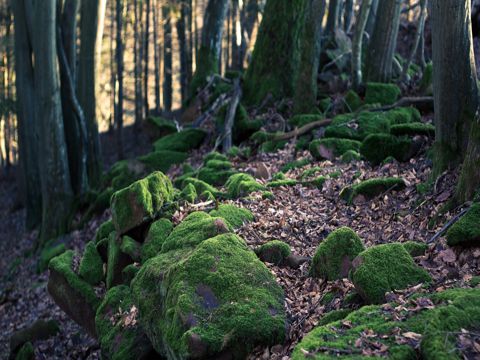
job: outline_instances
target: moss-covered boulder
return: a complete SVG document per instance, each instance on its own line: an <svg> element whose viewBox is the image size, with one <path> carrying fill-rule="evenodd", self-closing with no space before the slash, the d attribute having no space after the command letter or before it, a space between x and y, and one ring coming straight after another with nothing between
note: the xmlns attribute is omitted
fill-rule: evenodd
<svg viewBox="0 0 480 360"><path fill-rule="evenodd" d="M218 189L211 185L199 179L195 178L187 177L182 182L182 187L185 187L191 184L195 187L197 194L202 194L206 192L208 192L216 196L220 193Z"/></svg>
<svg viewBox="0 0 480 360"><path fill-rule="evenodd" d="M253 213L249 210L244 208L240 208L234 205L230 204L222 204L218 206L218 209L212 210L209 214L213 217L219 217L225 219L230 226L235 229L242 227L246 223L254 220Z"/></svg>
<svg viewBox="0 0 480 360"><path fill-rule="evenodd" d="M104 264L102 259L100 255L94 242L90 242L86 245L83 256L80 262L79 269L79 274L81 278L90 284L94 286L98 284L105 279L103 264Z"/></svg>
<svg viewBox="0 0 480 360"><path fill-rule="evenodd" d="M211 185L217 186L221 186L225 184L229 177L235 173L232 169L232 165L229 161L214 159L205 162L204 166L199 170L198 175L198 179L202 180Z"/></svg>
<svg viewBox="0 0 480 360"><path fill-rule="evenodd" d="M160 117L149 116L145 122L145 131L148 135L150 139L155 140L170 134L177 132L177 127L174 121Z"/></svg>
<svg viewBox="0 0 480 360"><path fill-rule="evenodd" d="M354 267L352 271L352 280L357 291L367 303L380 303L384 302L386 293L391 291L404 289L409 286L421 283L427 283L431 281L430 275L423 269L416 265L410 255L400 243L392 243L372 247L360 253L353 263Z"/></svg>
<svg viewBox="0 0 480 360"><path fill-rule="evenodd" d="M381 164L387 157L392 157L401 162L404 162L409 160L416 154L418 150L413 141L407 137L399 137L387 134L371 134L362 143L360 149L361 155L374 165Z"/></svg>
<svg viewBox="0 0 480 360"><path fill-rule="evenodd" d="M186 185L180 194L180 198L185 201L191 203L195 203L195 202L198 197L197 191L194 185L190 183Z"/></svg>
<svg viewBox="0 0 480 360"><path fill-rule="evenodd" d="M416 257L425 255L425 254L428 249L428 245L424 243L413 241L409 241L402 243L402 245L405 249L412 257Z"/></svg>
<svg viewBox="0 0 480 360"><path fill-rule="evenodd" d="M366 94L364 100L365 104L371 104L390 105L396 102L401 94L401 90L398 86L394 84L380 83L375 83L371 82L366 84Z"/></svg>
<svg viewBox="0 0 480 360"><path fill-rule="evenodd" d="M139 157L138 160L145 165L148 171L160 171L165 173L168 172L172 165L184 163L188 156L186 153L182 152L166 150L162 150L160 151L155 151L143 156Z"/></svg>
<svg viewBox="0 0 480 360"><path fill-rule="evenodd" d="M29 357L20 357L25 355L31 351L23 351L26 354L22 355L22 350L23 346L30 343L30 347L34 341L45 340L56 335L60 330L58 325L56 321L52 320L44 321L46 320L37 320L30 326L24 329L14 332L10 338L10 359L15 359L19 357L22 359L30 359Z"/></svg>
<svg viewBox="0 0 480 360"><path fill-rule="evenodd" d="M137 318L138 314L131 295L130 288L126 286L117 286L109 290L97 310L95 320L97 332L102 354L102 358L116 360L138 360L147 358L155 354L152 345L140 326Z"/></svg>
<svg viewBox="0 0 480 360"><path fill-rule="evenodd" d="M363 102L359 95L353 90L350 90L345 94L344 99L344 108L346 112L353 112L359 109L363 104Z"/></svg>
<svg viewBox="0 0 480 360"><path fill-rule="evenodd" d="M285 261L291 254L291 250L289 245L283 241L277 240L271 240L264 244L263 244L255 251L260 260L277 265L282 265Z"/></svg>
<svg viewBox="0 0 480 360"><path fill-rule="evenodd" d="M170 150L170 151L185 152L198 148L203 142L206 136L206 132L202 130L198 129L185 129L183 131L165 136L160 139L154 143L154 147L155 151Z"/></svg>
<svg viewBox="0 0 480 360"><path fill-rule="evenodd" d="M101 240L107 238L109 238L108 237L112 231L115 231L115 227L113 223L110 219L101 224L98 228L95 234L94 242L97 243Z"/></svg>
<svg viewBox="0 0 480 360"><path fill-rule="evenodd" d="M356 161L361 160L361 156L358 151L352 150L347 150L341 157L341 161L345 163L350 163Z"/></svg>
<svg viewBox="0 0 480 360"><path fill-rule="evenodd" d="M422 135L430 137L435 137L435 126L431 124L421 123L417 123L402 124L392 125L390 130L393 135L399 136L408 135L406 136Z"/></svg>
<svg viewBox="0 0 480 360"><path fill-rule="evenodd" d="M315 140L311 142L309 147L311 155L316 159L321 160L325 159L332 160L337 157L341 156L348 151L352 150L358 152L362 143L358 141L348 139L332 138L324 138L326 139Z"/></svg>
<svg viewBox="0 0 480 360"><path fill-rule="evenodd" d="M123 236L121 240L120 247L120 251L124 254L128 255L134 262L139 262L141 257L141 250L142 244L136 241L132 238L128 236Z"/></svg>
<svg viewBox="0 0 480 360"><path fill-rule="evenodd" d="M404 360L421 358L430 360L437 359L463 359L462 355L458 352L457 333L462 329L473 330L480 321L480 289L454 289L428 296L425 300L432 302L433 307L399 316L398 311L390 311L383 306L376 305L366 306L348 315L345 319L319 326L309 333L296 347L292 355L292 360L315 359L329 360L338 359L369 359L373 357L362 353L364 348L371 349L366 341L359 335L367 330L373 334L375 339L375 349L385 349L377 354L390 359ZM413 308L417 306L414 299L406 304L392 303L388 308L395 308L400 305L404 308Z"/></svg>
<svg viewBox="0 0 480 360"><path fill-rule="evenodd" d="M100 301L91 285L84 280L83 281L73 269L74 252L70 250L59 256L52 259L49 264L50 275L47 288L49 293L60 308L77 323L86 329L89 334L96 337L95 322L95 314Z"/></svg>
<svg viewBox="0 0 480 360"><path fill-rule="evenodd" d="M225 185L227 189L227 193L230 198L236 198L244 196L256 191L261 191L266 190L264 186L256 181L251 175L244 173L239 173L231 176L228 180Z"/></svg>
<svg viewBox="0 0 480 360"><path fill-rule="evenodd" d="M15 360L33 360L35 359L35 355L33 346L31 342L27 342L22 346L14 357ZM12 358L12 353L11 356Z"/></svg>
<svg viewBox="0 0 480 360"><path fill-rule="evenodd" d="M480 203L474 203L465 215L448 230L447 235L447 244L451 246L480 246Z"/></svg>
<svg viewBox="0 0 480 360"><path fill-rule="evenodd" d="M269 271L248 248L242 239L231 233L224 234L211 238L202 230L199 237L203 241L185 242L181 236L172 244L177 246L164 248L162 253L146 262L132 283L134 300L139 310L140 321L157 352L165 357L181 359L194 358L208 359L223 356L227 358L244 358L256 345L271 345L283 342L285 334L285 317L283 305L283 292ZM178 227L185 227L185 222L200 221L209 215L197 213L194 217L184 221L175 229L171 236L178 231Z"/></svg>
<svg viewBox="0 0 480 360"><path fill-rule="evenodd" d="M134 183L128 187L115 193L112 198L111 204L112 216L112 221L119 236L122 235L147 221L155 218L162 210L162 206L172 201L174 196L174 190L169 178L160 172L155 172L147 177Z"/></svg>
<svg viewBox="0 0 480 360"><path fill-rule="evenodd" d="M340 197L350 203L358 201L370 200L388 191L398 191L403 189L407 186L404 180L400 178L395 178L377 178L366 180L354 185L346 187L340 192Z"/></svg>
<svg viewBox="0 0 480 360"><path fill-rule="evenodd" d="M311 272L312 276L322 278L331 281L347 277L352 267L352 260L365 249L358 235L351 229L347 227L342 227L332 232L321 242L316 251L312 263Z"/></svg>
<svg viewBox="0 0 480 360"><path fill-rule="evenodd" d="M149 259L157 255L161 251L163 244L168 237L171 233L173 229L173 224L169 219L163 218L158 220L151 224L144 243L142 247L142 261L144 262Z"/></svg>

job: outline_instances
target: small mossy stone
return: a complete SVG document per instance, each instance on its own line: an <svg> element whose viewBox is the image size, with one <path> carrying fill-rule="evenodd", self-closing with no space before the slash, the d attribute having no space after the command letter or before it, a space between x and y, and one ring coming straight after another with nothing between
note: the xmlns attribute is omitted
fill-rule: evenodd
<svg viewBox="0 0 480 360"><path fill-rule="evenodd" d="M416 108L412 107L399 107L401 108L396 108L388 111L384 113L389 121L391 126L417 123L420 124L421 120L421 114Z"/></svg>
<svg viewBox="0 0 480 360"><path fill-rule="evenodd" d="M244 208L240 208L234 205L228 204L220 204L218 209L212 210L209 214L213 217L219 217L225 219L230 226L235 229L242 227L245 223L253 221L254 219L253 213L249 210Z"/></svg>
<svg viewBox="0 0 480 360"><path fill-rule="evenodd" d="M127 255L135 262L139 262L141 257L141 250L142 244L136 241L132 238L128 236L123 236L121 241L120 250L122 253Z"/></svg>
<svg viewBox="0 0 480 360"><path fill-rule="evenodd" d="M101 240L107 238L112 231L115 231L115 227L111 219L101 224L97 230L95 236L95 243L97 243Z"/></svg>
<svg viewBox="0 0 480 360"><path fill-rule="evenodd" d="M138 159L141 163L145 164L149 171L160 171L166 173L174 165L183 163L187 159L188 155L184 152L180 152L167 150L163 150L159 151L156 151L140 157Z"/></svg>
<svg viewBox="0 0 480 360"><path fill-rule="evenodd" d="M378 83L371 82L366 84L366 90L365 101L364 99L365 104L373 104L390 105L396 102L400 96L401 92L400 88L396 84Z"/></svg>
<svg viewBox="0 0 480 360"><path fill-rule="evenodd" d="M142 263L149 259L155 256L160 252L165 241L172 232L174 227L172 222L169 219L163 218L158 220L151 224L141 251Z"/></svg>
<svg viewBox="0 0 480 360"><path fill-rule="evenodd" d="M103 266L103 261L100 255L94 242L90 242L86 245L83 256L80 262L79 269L79 274L81 278L91 285L95 286L101 282L105 277Z"/></svg>
<svg viewBox="0 0 480 360"><path fill-rule="evenodd" d="M235 172L229 169L227 170L223 169L216 169L212 167L204 167L199 170L198 175L198 179L203 181L211 185L216 186L221 186L225 184L225 183ZM223 164L228 164L231 168L231 164L228 162ZM216 160L215 163L220 165ZM211 163L212 161L208 162Z"/></svg>
<svg viewBox="0 0 480 360"><path fill-rule="evenodd" d="M390 243L372 247L360 253L354 261L354 268L352 271L352 280L358 292L366 302L376 304L384 302L386 293L395 290L401 290L407 288L408 286L431 281L431 277L426 271L415 264L412 257L400 243Z"/></svg>
<svg viewBox="0 0 480 360"><path fill-rule="evenodd" d="M262 194L262 199L267 199L271 200L274 199L275 196L274 196L273 192L269 191L263 191Z"/></svg>
<svg viewBox="0 0 480 360"><path fill-rule="evenodd" d="M66 251L66 248L64 243L59 243L61 244L51 245L47 244L45 248L41 251L37 265L37 272L41 273L42 272L46 270L51 259L52 259L57 256L58 256Z"/></svg>
<svg viewBox="0 0 480 360"><path fill-rule="evenodd" d="M419 123L411 123L407 124L392 125L391 130L391 134L398 136L408 135L406 136L422 135L431 137L435 137L435 126L431 124Z"/></svg>
<svg viewBox="0 0 480 360"><path fill-rule="evenodd" d="M198 196L197 191L194 185L190 183L185 186L180 195L181 199L193 204L197 198Z"/></svg>
<svg viewBox="0 0 480 360"><path fill-rule="evenodd" d="M21 348L19 350L14 359L17 360L33 360L35 359L35 355L33 346L31 342L26 342L28 343L23 344Z"/></svg>
<svg viewBox="0 0 480 360"><path fill-rule="evenodd" d="M344 188L340 193L340 197L349 203L352 203L357 200L370 200L388 191L398 191L404 189L406 186L405 180L399 178L395 178L377 178L366 180L354 185Z"/></svg>
<svg viewBox="0 0 480 360"><path fill-rule="evenodd" d="M371 134L362 143L360 150L361 155L374 165L378 165L382 163L383 160L390 156L401 162L408 161L417 152L414 151L413 142L409 137L399 137L387 134Z"/></svg>
<svg viewBox="0 0 480 360"><path fill-rule="evenodd" d="M474 203L465 215L450 228L447 232L447 244L450 246L480 246L480 203Z"/></svg>
<svg viewBox="0 0 480 360"><path fill-rule="evenodd" d="M307 158L305 158L301 159L295 160L284 165L282 167L280 170L281 172L285 173L291 170L301 168L309 164L310 164L311 161Z"/></svg>
<svg viewBox="0 0 480 360"><path fill-rule="evenodd" d="M322 278L331 281L347 277L352 267L352 260L361 253L364 249L362 242L358 235L351 229L347 227L342 227L329 234L326 239L321 242L316 251L312 263L311 272L312 276Z"/></svg>
<svg viewBox="0 0 480 360"><path fill-rule="evenodd" d="M361 158L361 156L358 151L352 150L347 150L341 157L341 161L345 163L350 163L355 161L359 161Z"/></svg>
<svg viewBox="0 0 480 360"><path fill-rule="evenodd" d="M143 224L146 220L151 220L161 213L163 207L166 203L170 203L174 197L174 189L168 177L160 172L155 172L147 177L134 183L128 187L115 193L112 198L111 208L112 210L112 221L119 236L138 226Z"/></svg>
<svg viewBox="0 0 480 360"><path fill-rule="evenodd" d="M325 159L332 160L342 155L346 152L350 150L359 151L361 143L357 141L348 139L330 138L315 140L311 143L309 148L312 155L315 159L321 160Z"/></svg>
<svg viewBox="0 0 480 360"><path fill-rule="evenodd" d="M424 243L412 241L409 241L402 243L402 245L405 249L412 257L416 257L425 255L425 254L428 249L428 245Z"/></svg>
<svg viewBox="0 0 480 360"><path fill-rule="evenodd" d="M14 332L10 338L10 355L20 354L22 347L26 344L41 340L45 340L56 335L60 330L58 324L55 320L37 320L30 326L21 330Z"/></svg>
<svg viewBox="0 0 480 360"><path fill-rule="evenodd" d="M199 179L193 178L187 177L189 178L185 178L182 182L182 186L184 187L190 184L192 184L195 188L197 192L197 194L201 194L207 191L215 195L219 195L219 191L213 186Z"/></svg>
<svg viewBox="0 0 480 360"><path fill-rule="evenodd" d="M279 240L272 240L260 246L256 251L258 256L263 262L267 262L276 265L281 265L285 260L289 255L290 257L291 251L290 246L286 243Z"/></svg>
<svg viewBox="0 0 480 360"><path fill-rule="evenodd" d="M185 129L183 131L165 136L154 143L155 151L167 150L181 152L187 152L194 149L198 148L203 142L206 136L206 132L202 130L198 129Z"/></svg>
<svg viewBox="0 0 480 360"><path fill-rule="evenodd" d="M349 90L345 95L344 100L345 107L346 112L353 112L359 109L363 104L362 100L358 94L353 90Z"/></svg>
<svg viewBox="0 0 480 360"><path fill-rule="evenodd" d="M225 185L227 189L227 193L230 198L236 198L245 196L253 192L257 191L261 191L266 190L264 186L256 181L251 175L244 173L239 173L231 176L228 180Z"/></svg>

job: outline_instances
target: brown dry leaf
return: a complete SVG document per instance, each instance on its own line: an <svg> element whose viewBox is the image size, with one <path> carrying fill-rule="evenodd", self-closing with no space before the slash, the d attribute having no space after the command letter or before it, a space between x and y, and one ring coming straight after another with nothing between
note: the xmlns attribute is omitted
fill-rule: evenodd
<svg viewBox="0 0 480 360"><path fill-rule="evenodd" d="M423 335L413 332L404 332L406 333L402 333L402 336L408 339L411 339L417 341L421 340L422 336Z"/></svg>

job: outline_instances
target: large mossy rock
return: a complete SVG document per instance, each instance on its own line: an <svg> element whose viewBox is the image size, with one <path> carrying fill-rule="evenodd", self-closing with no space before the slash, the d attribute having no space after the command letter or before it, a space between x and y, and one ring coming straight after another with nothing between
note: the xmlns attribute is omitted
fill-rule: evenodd
<svg viewBox="0 0 480 360"><path fill-rule="evenodd" d="M358 292L366 302L376 304L384 302L386 293L391 291L404 289L411 285L415 285L425 282L427 283L431 281L430 275L423 269L417 266L410 255L400 243L392 243L375 246L368 249L359 254L357 258L353 261L352 280Z"/></svg>
<svg viewBox="0 0 480 360"><path fill-rule="evenodd" d="M251 175L244 173L239 173L231 176L225 185L227 189L227 193L230 198L236 198L245 196L253 192L257 191L261 191L266 190L264 186L256 181Z"/></svg>
<svg viewBox="0 0 480 360"><path fill-rule="evenodd" d="M318 246L312 263L311 274L316 277L322 278L331 281L347 277L352 267L352 260L365 249L361 240L353 230L347 227L342 227L329 234L325 240Z"/></svg>
<svg viewBox="0 0 480 360"><path fill-rule="evenodd" d="M396 102L401 93L400 89L396 84L378 83L371 82L366 84L366 94L364 100L365 104L371 104L390 105Z"/></svg>
<svg viewBox="0 0 480 360"><path fill-rule="evenodd" d="M419 146L411 139L405 136L399 137L387 134L372 134L365 138L361 145L360 150L361 155L365 157L368 161L374 165L380 165L387 157L392 157L401 162L405 162L411 159L419 150Z"/></svg>
<svg viewBox="0 0 480 360"><path fill-rule="evenodd" d="M155 140L170 134L177 132L177 127L174 121L160 117L155 117L151 116L146 119L144 126L145 131L148 135L150 139Z"/></svg>
<svg viewBox="0 0 480 360"><path fill-rule="evenodd" d="M154 143L154 147L155 151L170 150L170 151L185 152L198 148L203 142L206 136L205 131L198 129L187 129L180 132L168 135L160 139Z"/></svg>
<svg viewBox="0 0 480 360"><path fill-rule="evenodd" d="M234 174L231 162L227 160L213 159L208 159L204 161L204 166L199 170L197 178L211 185L216 186L220 186L224 185L228 178Z"/></svg>
<svg viewBox="0 0 480 360"><path fill-rule="evenodd" d="M474 203L465 215L448 230L447 235L447 244L451 246L480 246L480 203Z"/></svg>
<svg viewBox="0 0 480 360"><path fill-rule="evenodd" d="M457 334L461 329L474 330L480 322L480 289L454 289L428 296L425 302L431 301L432 306L419 311L408 312L401 314L394 310L399 304L403 308L418 308L416 300L412 300L406 304L391 303L388 307L375 305L371 306L366 306L348 315L345 319L333 322L316 328L307 335L303 339L296 347L292 355L293 360L315 359L319 360L342 359L372 359L374 355L363 354L362 350L366 347L371 349L365 339L360 336L365 331L372 332L377 350L383 347L384 351L378 354L388 359L403 360L411 360L420 358L428 360L445 359L464 359L458 350L457 339ZM362 346L357 346L359 341Z"/></svg>
<svg viewBox="0 0 480 360"><path fill-rule="evenodd" d="M148 171L160 171L166 173L170 169L172 165L184 163L188 156L185 152L172 151L168 150L162 150L160 151L155 151L143 156L139 157L138 160L145 165Z"/></svg>
<svg viewBox="0 0 480 360"><path fill-rule="evenodd" d="M254 217L253 213L249 210L244 208L240 208L234 205L230 204L220 204L217 209L211 211L210 215L214 217L219 217L225 219L228 224L232 227L236 229L242 227L245 223L253 221Z"/></svg>
<svg viewBox="0 0 480 360"><path fill-rule="evenodd" d="M74 252L70 250L57 257L53 258L49 264L50 274L48 284L48 291L59 307L76 322L87 330L90 335L96 337L95 320L95 314L100 301L91 285L85 281L81 279L73 269L73 262Z"/></svg>
<svg viewBox="0 0 480 360"><path fill-rule="evenodd" d="M117 286L109 290L97 310L95 320L97 332L103 359L120 360L136 360L145 359L154 354L153 348L149 340L143 331L137 320L137 310L132 300L130 288L126 286Z"/></svg>
<svg viewBox="0 0 480 360"><path fill-rule="evenodd" d="M391 191L398 191L404 189L406 186L405 180L398 178L376 178L372 179L366 180L354 185L346 187L340 192L340 197L346 201L351 204L355 202L360 201L370 200L386 192Z"/></svg>
<svg viewBox="0 0 480 360"><path fill-rule="evenodd" d="M194 213L176 227L165 243L160 254L146 262L132 282L133 296L139 311L140 321L155 349L161 355L174 359L242 358L257 345L274 345L283 341L285 334L285 317L283 305L283 292L269 271L248 248L242 239L228 231L225 224L217 218L213 218L204 213Z"/></svg>
<svg viewBox="0 0 480 360"><path fill-rule="evenodd" d="M331 160L341 156L349 151L354 151L358 152L360 148L361 144L359 141L349 139L331 138L327 138L325 139L315 140L310 143L309 149L311 154L315 159L320 160L326 159Z"/></svg>
<svg viewBox="0 0 480 360"><path fill-rule="evenodd" d="M163 218L151 224L141 251L141 256L143 262L157 255L161 251L163 244L168 237L171 233L173 229L173 224L170 220Z"/></svg>
<svg viewBox="0 0 480 360"><path fill-rule="evenodd" d="M174 197L174 189L168 177L160 172L155 172L147 177L132 184L128 187L115 193L112 198L111 204L112 216L112 221L119 236L134 228L141 225L146 221L154 219L161 211L163 205L172 201Z"/></svg>

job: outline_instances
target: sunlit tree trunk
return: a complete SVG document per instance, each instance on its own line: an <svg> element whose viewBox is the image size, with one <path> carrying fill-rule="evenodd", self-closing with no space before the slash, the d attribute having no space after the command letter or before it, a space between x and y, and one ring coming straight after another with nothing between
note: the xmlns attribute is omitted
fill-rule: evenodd
<svg viewBox="0 0 480 360"><path fill-rule="evenodd" d="M122 33L123 33L123 18L124 4L123 0L116 0L116 53L117 75L117 95L115 111L115 118L117 137L117 154L120 159L124 159L123 138L123 122L124 108L123 104L124 100L124 57Z"/></svg>
<svg viewBox="0 0 480 360"><path fill-rule="evenodd" d="M186 9L188 5L183 2L179 2L180 10L180 16L176 23L179 46L180 70L180 79L181 97L182 103L187 100L188 92L188 45L188 36L187 29L188 19Z"/></svg>
<svg viewBox="0 0 480 360"><path fill-rule="evenodd" d="M153 33L154 39L153 43L154 51L154 67L155 75L154 73L155 85L155 111L158 115L161 110L160 86L161 88L160 79L161 58L160 56L161 52L160 50L161 46L159 43L159 9L158 5L157 0L153 0L152 8L153 22Z"/></svg>
<svg viewBox="0 0 480 360"><path fill-rule="evenodd" d="M172 52L172 18L171 9L170 5L164 5L162 8L162 14L164 25L163 33L164 37L164 59L163 94L163 98L164 110L167 112L171 112L172 108L172 97L173 93L172 78L173 53Z"/></svg>
<svg viewBox="0 0 480 360"><path fill-rule="evenodd" d="M145 31L144 64L144 84L143 82L144 88L144 107L145 115L149 116L148 115L150 110L149 99L149 76L150 50L149 52L150 46L150 26L151 8L151 4L150 0L146 0L146 12Z"/></svg>
<svg viewBox="0 0 480 360"><path fill-rule="evenodd" d="M356 22L354 35L352 43L352 60L351 67L352 85L355 90L358 90L363 81L362 68L362 51L364 35L367 22L369 16L372 3L372 0L363 0L360 9Z"/></svg>
<svg viewBox="0 0 480 360"><path fill-rule="evenodd" d="M259 10L258 0L246 0L243 7L241 12L240 21L242 29L241 34L242 35L240 53L240 60L239 69L243 69L243 65L247 57L248 46L249 46L254 28L257 21Z"/></svg>
<svg viewBox="0 0 480 360"><path fill-rule="evenodd" d="M142 59L139 53L141 45L139 28L143 18L142 14L143 14L141 2L134 0L133 4L134 6L134 50L133 48L134 56L134 77L135 99L135 127L138 132L139 127L143 118L143 111L142 86L142 80L141 76L142 66Z"/></svg>

